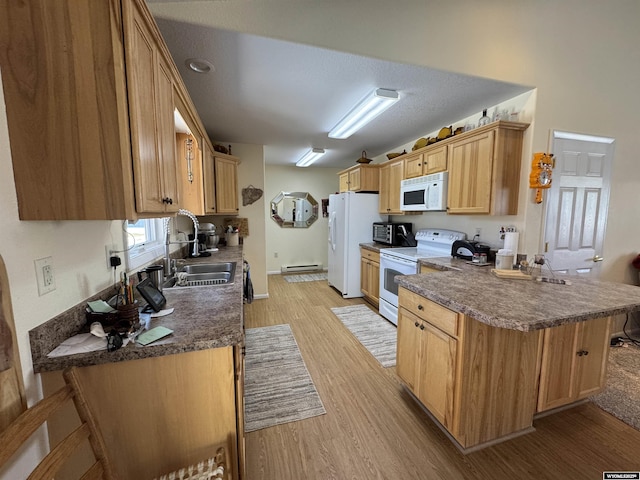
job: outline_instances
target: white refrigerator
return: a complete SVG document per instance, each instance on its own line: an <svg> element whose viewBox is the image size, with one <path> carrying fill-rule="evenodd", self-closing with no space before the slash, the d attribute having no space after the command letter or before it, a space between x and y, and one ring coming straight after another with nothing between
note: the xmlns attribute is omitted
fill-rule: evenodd
<svg viewBox="0 0 640 480"><path fill-rule="evenodd" d="M328 256L328 283L340 292L344 298L363 297L360 287L360 255L359 244L372 242L372 223L384 220L379 213L379 194L346 192L344 193L330 195L328 211L329 215Z"/></svg>

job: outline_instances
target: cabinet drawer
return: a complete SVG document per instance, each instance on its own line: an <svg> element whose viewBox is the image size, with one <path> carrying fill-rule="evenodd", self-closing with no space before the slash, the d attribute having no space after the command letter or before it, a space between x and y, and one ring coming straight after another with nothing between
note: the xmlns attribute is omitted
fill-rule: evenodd
<svg viewBox="0 0 640 480"><path fill-rule="evenodd" d="M399 307L402 307L446 333L453 336L457 336L458 332L458 314L429 300L401 287L399 290Z"/></svg>
<svg viewBox="0 0 640 480"><path fill-rule="evenodd" d="M375 252L367 249L361 248L361 258L365 258L378 263L380 262L380 256L379 252Z"/></svg>

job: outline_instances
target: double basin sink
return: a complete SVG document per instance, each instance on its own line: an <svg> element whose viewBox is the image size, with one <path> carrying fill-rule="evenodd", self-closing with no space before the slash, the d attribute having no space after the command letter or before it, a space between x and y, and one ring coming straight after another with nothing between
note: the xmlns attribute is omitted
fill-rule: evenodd
<svg viewBox="0 0 640 480"><path fill-rule="evenodd" d="M175 274L167 279L163 284L163 288L195 287L204 286L227 285L234 283L234 279L236 266L236 262L221 262L219 263L209 263L191 264L178 266Z"/></svg>

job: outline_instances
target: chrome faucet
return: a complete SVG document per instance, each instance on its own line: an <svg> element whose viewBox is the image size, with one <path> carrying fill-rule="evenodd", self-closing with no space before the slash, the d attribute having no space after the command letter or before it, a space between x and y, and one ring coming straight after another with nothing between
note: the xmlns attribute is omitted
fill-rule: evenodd
<svg viewBox="0 0 640 480"><path fill-rule="evenodd" d="M164 270L166 276L170 276L174 273L170 255L170 244L188 244L193 243L192 254L193 258L199 256L198 239L199 221L193 213L184 209L179 209L176 215L182 215L186 216L192 220L194 227L194 240L177 241L171 242L170 237L169 216L163 219L166 237L165 244Z"/></svg>

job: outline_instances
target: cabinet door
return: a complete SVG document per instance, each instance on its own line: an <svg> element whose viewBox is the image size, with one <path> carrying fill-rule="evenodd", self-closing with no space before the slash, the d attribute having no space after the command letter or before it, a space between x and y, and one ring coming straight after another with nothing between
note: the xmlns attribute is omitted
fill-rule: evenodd
<svg viewBox="0 0 640 480"><path fill-rule="evenodd" d="M420 154L411 155L404 159L404 177L405 179L417 177L423 175L423 170L424 156L421 152Z"/></svg>
<svg viewBox="0 0 640 480"><path fill-rule="evenodd" d="M349 174L350 173L346 172L339 175L339 192L341 193L349 191Z"/></svg>
<svg viewBox="0 0 640 480"><path fill-rule="evenodd" d="M203 164L204 188L204 198L205 206L204 204L205 213L211 214L216 212L216 196L214 158L213 152L207 143L204 141Z"/></svg>
<svg viewBox="0 0 640 480"><path fill-rule="evenodd" d="M448 212L468 214L480 213L489 214L491 210L491 198L494 140L494 131L488 131L470 137L466 140L450 145L449 154Z"/></svg>
<svg viewBox="0 0 640 480"><path fill-rule="evenodd" d="M393 214L401 214L405 213L400 210L400 192L401 184L404 174L404 160L390 164L389 175L388 196L388 213Z"/></svg>
<svg viewBox="0 0 640 480"><path fill-rule="evenodd" d="M131 32L131 50L127 58L127 64L130 110L130 117L136 198L136 210L140 213L153 213L174 212L179 208L178 185L175 157L175 145L173 89L173 83L169 68L160 56L152 35L138 9L133 7L133 28Z"/></svg>
<svg viewBox="0 0 640 480"><path fill-rule="evenodd" d="M396 373L417 397L418 391L419 374L421 362L420 354L421 338L421 330L418 328L422 325L422 321L416 316L401 307L398 312Z"/></svg>
<svg viewBox="0 0 640 480"><path fill-rule="evenodd" d="M216 189L217 213L234 214L238 214L237 174L237 163L232 160L220 157L215 157L215 177Z"/></svg>
<svg viewBox="0 0 640 480"><path fill-rule="evenodd" d="M360 274L361 282L361 291L366 298L370 296L371 283L370 282L370 260L361 257L361 263L360 261L361 270Z"/></svg>
<svg viewBox="0 0 640 480"><path fill-rule="evenodd" d="M371 298L377 305L379 302L379 298L380 294L379 289L380 265L376 262L370 261L370 267L369 271L370 275L369 283L370 287L369 292Z"/></svg>
<svg viewBox="0 0 640 480"><path fill-rule="evenodd" d="M424 153L424 161L423 174L430 174L445 171L447 170L447 145L439 148L428 151Z"/></svg>
<svg viewBox="0 0 640 480"><path fill-rule="evenodd" d="M150 34L147 30L136 9L134 9L134 21L131 36L130 59L127 64L131 131L136 203L136 211L141 212L156 212L163 211L164 205L162 201L161 174L158 168L155 116L155 82L154 78L158 72L156 65L156 52Z"/></svg>
<svg viewBox="0 0 640 480"><path fill-rule="evenodd" d="M349 172L349 185L348 187L349 191L359 191L361 188L361 170L358 168Z"/></svg>
<svg viewBox="0 0 640 480"><path fill-rule="evenodd" d="M565 405L594 394L603 388L605 383L608 352L610 316L598 319L545 329L540 379L538 403L538 411L543 411Z"/></svg>
<svg viewBox="0 0 640 480"><path fill-rule="evenodd" d="M379 187L379 213L388 214L390 210L389 200L390 178L390 173L391 169L389 164L385 164L380 168Z"/></svg>
<svg viewBox="0 0 640 480"><path fill-rule="evenodd" d="M421 368L419 376L417 397L444 427L451 428L453 419L454 394L457 340L444 333L427 322L422 322L420 329L424 327L421 338Z"/></svg>
<svg viewBox="0 0 640 480"><path fill-rule="evenodd" d="M574 397L574 384L573 380L575 373L577 356L575 351L577 338L577 330L578 324L568 324L544 330L544 338L538 402L538 412L564 405L572 402Z"/></svg>
<svg viewBox="0 0 640 480"><path fill-rule="evenodd" d="M180 207L180 201L176 154L173 92L174 90L172 78L169 68L163 60L158 56L157 64L156 101L156 117L157 125L156 135L158 146L158 164L161 174L161 187L162 201L165 212L177 212Z"/></svg>
<svg viewBox="0 0 640 480"><path fill-rule="evenodd" d="M578 339L578 355L578 367L576 370L576 385L575 392L576 400L587 397L596 393L603 388L605 384L609 347L609 342L610 316L598 319L590 320L579 324Z"/></svg>

